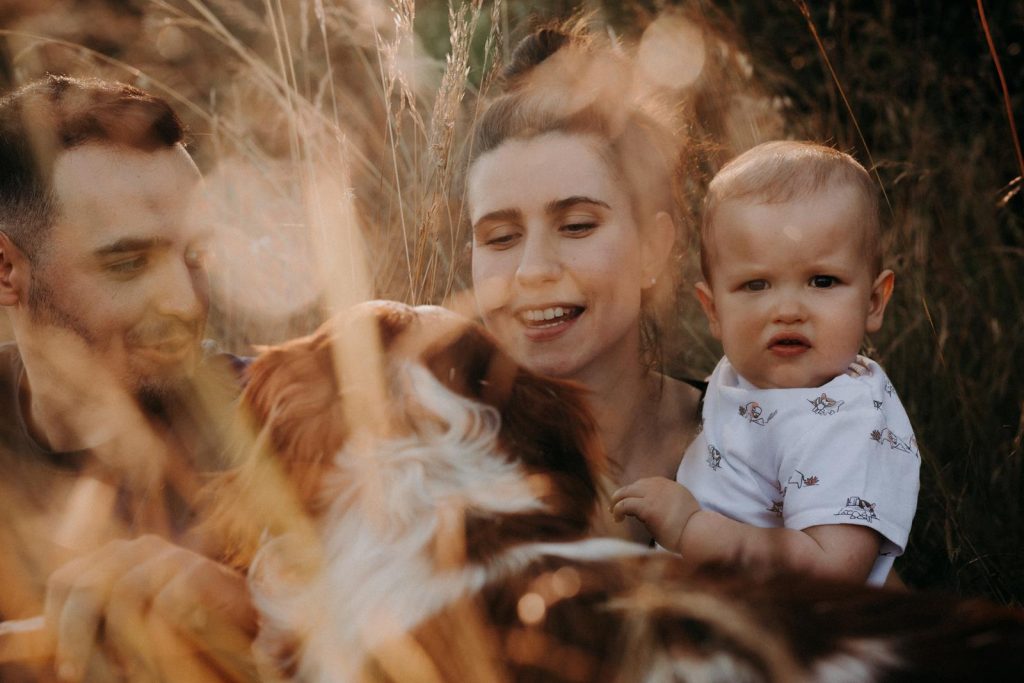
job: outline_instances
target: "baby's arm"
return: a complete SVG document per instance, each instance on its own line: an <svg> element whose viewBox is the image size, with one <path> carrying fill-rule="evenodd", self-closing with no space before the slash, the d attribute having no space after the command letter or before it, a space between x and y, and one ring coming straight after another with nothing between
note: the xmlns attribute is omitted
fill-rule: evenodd
<svg viewBox="0 0 1024 683"><path fill-rule="evenodd" d="M689 562L695 564L718 561L747 566L761 566L778 567L818 576L860 582L866 580L878 556L882 539L875 530L862 526L850 524L834 524L814 526L801 530L782 528L761 528L735 521L710 510L701 510L690 517L675 549Z"/></svg>
<svg viewBox="0 0 1024 683"><path fill-rule="evenodd" d="M678 553L689 563L721 562L746 566L778 567L819 576L862 582L866 580L880 550L881 538L874 530L862 526L843 524L814 526L803 530L758 527L738 522L713 511L701 509L693 496L683 485L663 477L653 477L639 480L616 491L612 497L612 511L618 521L628 514L642 521L660 546Z"/></svg>

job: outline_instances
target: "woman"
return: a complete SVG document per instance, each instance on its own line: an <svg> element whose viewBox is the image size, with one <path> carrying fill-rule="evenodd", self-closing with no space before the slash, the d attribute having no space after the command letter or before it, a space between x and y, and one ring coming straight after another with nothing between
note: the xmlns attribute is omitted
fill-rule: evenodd
<svg viewBox="0 0 1024 683"><path fill-rule="evenodd" d="M629 65L624 57L576 32L545 29L532 34L517 48L506 74L510 91L492 103L477 123L467 175L467 196L472 232L472 267L476 301L481 320L518 361L535 371L580 382L590 391L590 405L611 463L613 483L619 486L650 475L674 478L682 453L698 428L700 391L653 368L656 346L655 304L672 298L672 258L679 212L673 188L675 154L672 136L650 115L630 104ZM638 541L650 541L647 531L631 520L629 534Z"/></svg>

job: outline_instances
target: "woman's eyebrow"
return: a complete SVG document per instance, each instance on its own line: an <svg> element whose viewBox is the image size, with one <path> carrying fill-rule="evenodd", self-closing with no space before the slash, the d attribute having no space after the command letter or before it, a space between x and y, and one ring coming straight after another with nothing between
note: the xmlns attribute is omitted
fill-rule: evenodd
<svg viewBox="0 0 1024 683"><path fill-rule="evenodd" d="M547 204L545 208L547 213L551 214L558 213L578 204L586 204L599 206L610 210L610 205L603 201L585 196L572 196L566 198L552 201Z"/></svg>
<svg viewBox="0 0 1024 683"><path fill-rule="evenodd" d="M482 216L475 221L473 225L474 231L482 224L486 222L503 221L518 221L521 217L521 212L517 209L510 208L506 209L501 209L493 211Z"/></svg>

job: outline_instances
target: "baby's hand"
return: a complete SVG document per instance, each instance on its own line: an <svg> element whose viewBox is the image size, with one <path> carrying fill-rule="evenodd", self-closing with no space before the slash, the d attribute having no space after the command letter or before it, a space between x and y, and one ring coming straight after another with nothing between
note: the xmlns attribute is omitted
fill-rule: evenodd
<svg viewBox="0 0 1024 683"><path fill-rule="evenodd" d="M689 490L676 482L663 477L642 478L613 492L611 511L617 521L622 521L626 515L634 516L644 523L659 545L672 551L679 552L683 530L692 515L701 508Z"/></svg>
<svg viewBox="0 0 1024 683"><path fill-rule="evenodd" d="M858 354L844 373L852 377L869 376L873 373L869 365L870 360L866 357Z"/></svg>

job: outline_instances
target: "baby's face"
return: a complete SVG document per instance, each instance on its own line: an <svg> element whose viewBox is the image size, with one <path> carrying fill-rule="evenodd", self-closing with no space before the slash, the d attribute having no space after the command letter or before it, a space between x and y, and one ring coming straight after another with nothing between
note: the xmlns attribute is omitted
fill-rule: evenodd
<svg viewBox="0 0 1024 683"><path fill-rule="evenodd" d="M818 387L844 372L856 355L865 333L877 331L892 287L891 270L874 277L865 246L865 231L855 193L847 187L834 187L809 196L772 204L738 200L725 201L716 212L710 237L711 282L698 284L698 296L709 319L712 332L722 342L726 356L742 376L760 388Z"/></svg>

